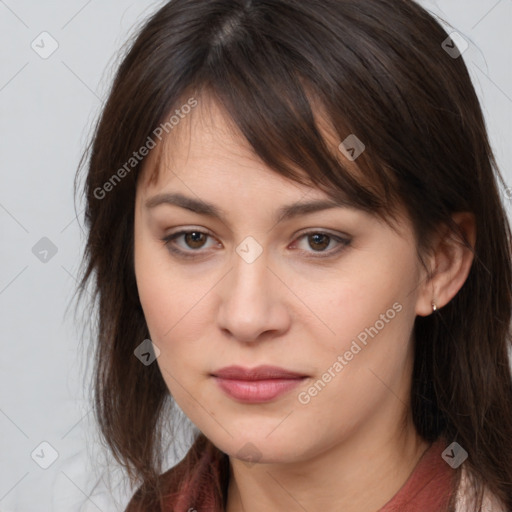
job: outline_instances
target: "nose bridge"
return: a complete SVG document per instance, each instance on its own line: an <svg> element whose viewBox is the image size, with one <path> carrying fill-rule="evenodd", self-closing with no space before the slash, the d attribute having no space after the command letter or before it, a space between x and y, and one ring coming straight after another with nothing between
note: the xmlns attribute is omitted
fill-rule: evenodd
<svg viewBox="0 0 512 512"><path fill-rule="evenodd" d="M251 236L247 236L237 246L233 255L233 269L231 278L233 287L232 292L237 295L240 294L242 300L248 296L254 300L258 300L260 294L266 290L268 286L269 272L267 268L269 254L257 240Z"/></svg>
<svg viewBox="0 0 512 512"><path fill-rule="evenodd" d="M231 298L234 305L246 306L250 306L253 311L263 306L266 301L270 285L269 281L271 274L267 268L267 253L262 253L255 258L253 253L250 258L245 258L243 254L239 255L240 249L240 245L233 259L233 267L231 272L230 281L228 288L227 299Z"/></svg>
<svg viewBox="0 0 512 512"><path fill-rule="evenodd" d="M285 327L287 320L287 316L279 299L279 292L274 285L275 276L267 267L268 261L266 252L260 251L255 252L256 247L249 240L247 246L243 243L238 246L234 255L232 268L228 275L223 290L218 315L219 327L229 331L234 337L244 341L255 341L261 333L268 330L278 330Z"/></svg>

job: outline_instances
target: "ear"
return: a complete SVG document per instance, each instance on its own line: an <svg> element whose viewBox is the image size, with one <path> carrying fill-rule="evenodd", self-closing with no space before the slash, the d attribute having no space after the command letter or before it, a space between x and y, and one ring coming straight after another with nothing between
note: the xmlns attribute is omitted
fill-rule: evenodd
<svg viewBox="0 0 512 512"><path fill-rule="evenodd" d="M424 268L416 304L416 314L420 316L427 316L433 313L432 301L434 301L438 309L447 304L458 292L466 280L473 262L473 252L476 240L476 224L474 215L469 212L457 212L452 215L452 219L457 225L461 234L470 245L471 249L466 246L461 238L454 233L448 226L444 226L434 240L433 247L428 260L424 263L431 269L431 273L428 277Z"/></svg>

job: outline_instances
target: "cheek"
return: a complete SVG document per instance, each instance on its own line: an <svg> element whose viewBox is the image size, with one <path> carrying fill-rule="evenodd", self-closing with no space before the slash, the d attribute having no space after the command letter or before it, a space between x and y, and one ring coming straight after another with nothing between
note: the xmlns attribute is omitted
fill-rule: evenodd
<svg viewBox="0 0 512 512"><path fill-rule="evenodd" d="M201 390L196 387L204 372L204 360L202 367L198 355L202 353L199 345L201 326L201 320L204 316L199 293L191 293L187 286L175 277L171 279L162 277L155 271L140 272L139 291L141 302L152 342L158 347L160 353L156 361L169 391L181 408L192 421L196 420L195 416L197 404L190 396L202 402Z"/></svg>
<svg viewBox="0 0 512 512"><path fill-rule="evenodd" d="M164 346L180 323L186 322L188 312L194 309L194 305L200 300L201 290L191 285L177 269L172 267L170 256L163 243L153 237L148 230L138 230L136 222L135 231L135 252L134 265L138 292L144 314L153 342L160 346Z"/></svg>
<svg viewBox="0 0 512 512"><path fill-rule="evenodd" d="M175 278L171 279L158 278L158 274L155 272L149 275L142 274L139 283L139 294L145 317L152 340L165 353L182 351L186 346L190 350L195 346L194 340L198 340L202 322L205 315L204 306L201 299L204 294L197 290L191 291L187 283Z"/></svg>
<svg viewBox="0 0 512 512"><path fill-rule="evenodd" d="M321 342L323 347L339 353L350 349L352 340L357 339L362 346L375 336L380 337L396 337L392 330L403 331L403 326L397 329L402 323L403 312L415 297L411 292L414 286L416 271L414 257L407 251L392 251L388 249L387 253L372 251L354 253L354 257L347 258L335 272L311 272L300 275L288 276L288 280L294 283L294 289L301 290L301 297L304 303L314 315L304 326L307 330L311 327L310 337ZM312 329L313 325L320 327L321 331ZM409 327L409 319L404 323Z"/></svg>
<svg viewBox="0 0 512 512"><path fill-rule="evenodd" d="M345 317L346 334L340 334L338 342L321 351L317 349L315 360L316 375L314 379L298 391L294 400L297 419L322 418L322 422L307 422L309 429L306 436L323 440L327 443L336 439L338 435L347 435L363 426L374 413L386 404L392 414L400 414L401 407L409 401L408 390L412 359L410 337L411 323L409 313L405 307L382 309L388 322L371 320L375 315L369 315L361 324L360 319Z"/></svg>
<svg viewBox="0 0 512 512"><path fill-rule="evenodd" d="M328 326L330 332L320 337L316 330L309 331L309 338L316 340L315 357L315 369L320 381L318 388L325 399L333 399L337 396L344 396L344 403L351 403L356 409L358 399L373 403L381 391L386 392L386 386L403 378L406 364L411 358L411 336L415 319L414 306L415 296L411 292L416 274L415 260L409 252L404 251L383 256L378 260L374 257L365 260L364 256L358 259L341 278L331 280L329 285L323 288L323 292L309 298L316 308L323 323ZM316 391L312 388L303 399L308 401ZM305 290L310 276L301 283ZM314 398L319 402L323 400Z"/></svg>
<svg viewBox="0 0 512 512"><path fill-rule="evenodd" d="M211 313L206 312L209 305L208 292L213 286L216 280L207 274L203 277L191 277L189 272L170 264L170 257L165 249L152 246L150 240L145 246L141 246L136 252L135 264L138 290L141 303L151 339L160 352L157 362L169 390L181 406L187 408L187 395L183 390L193 390L196 396L196 381L201 379L206 372L205 364L209 361L200 358L206 348L200 344L206 328L212 330Z"/></svg>
<svg viewBox="0 0 512 512"><path fill-rule="evenodd" d="M136 239L134 263L138 293L151 340L158 347L160 354L157 360L159 364L163 359L167 359L166 352L167 341L173 333L174 327L177 322L178 309L183 302L179 300L184 291L177 285L170 286L168 272L155 256L156 250L150 251L148 245ZM164 372L161 373L166 378Z"/></svg>

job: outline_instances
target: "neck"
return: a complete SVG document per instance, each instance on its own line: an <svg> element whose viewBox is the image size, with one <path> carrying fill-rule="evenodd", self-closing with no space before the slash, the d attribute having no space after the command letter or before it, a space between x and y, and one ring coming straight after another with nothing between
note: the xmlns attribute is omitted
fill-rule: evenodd
<svg viewBox="0 0 512 512"><path fill-rule="evenodd" d="M317 512L331 510L333 506L345 512L374 512L384 506L399 490L413 471L417 463L429 445L417 433L412 423L412 418L408 412L407 428L396 430L393 435L386 436L384 432L390 432L383 424L369 425L355 433L351 437L312 458L286 463L259 464L249 465L230 456L230 477L226 512L266 512L286 510L292 512Z"/></svg>

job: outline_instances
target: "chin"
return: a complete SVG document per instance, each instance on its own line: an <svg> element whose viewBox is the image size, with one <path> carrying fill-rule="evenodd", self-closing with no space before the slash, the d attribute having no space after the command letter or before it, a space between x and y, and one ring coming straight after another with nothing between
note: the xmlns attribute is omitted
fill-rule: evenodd
<svg viewBox="0 0 512 512"><path fill-rule="evenodd" d="M303 447L298 441L288 435L283 430L282 436L271 434L269 437L267 433L255 433L245 432L244 435L230 437L227 435L221 437L217 436L208 436L212 443L225 453L231 457L251 464L258 463L289 463L298 461L304 456ZM301 452L297 451L297 445L301 445Z"/></svg>

